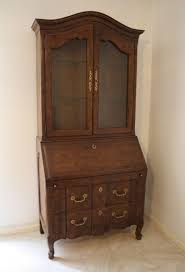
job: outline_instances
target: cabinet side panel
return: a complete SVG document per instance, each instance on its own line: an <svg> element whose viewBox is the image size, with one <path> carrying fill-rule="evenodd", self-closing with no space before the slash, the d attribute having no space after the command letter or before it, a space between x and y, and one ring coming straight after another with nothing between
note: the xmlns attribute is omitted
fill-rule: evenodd
<svg viewBox="0 0 185 272"><path fill-rule="evenodd" d="M42 107L41 88L41 56L42 52L41 47L41 39L40 32L37 32L36 37L36 64L37 82L37 134L40 138L41 137L43 133L42 128Z"/></svg>
<svg viewBox="0 0 185 272"><path fill-rule="evenodd" d="M40 215L42 219L44 224L44 229L45 227L47 231L47 215L46 198L46 182L45 178L44 167L43 163L42 154L39 146L38 154L39 154L38 158L39 158L38 164L39 182L39 209ZM39 144L40 146L40 143Z"/></svg>
<svg viewBox="0 0 185 272"><path fill-rule="evenodd" d="M142 172L141 173L141 174L137 181L137 221L138 223L143 222L144 212L145 196L145 188L146 180L147 170L146 170Z"/></svg>

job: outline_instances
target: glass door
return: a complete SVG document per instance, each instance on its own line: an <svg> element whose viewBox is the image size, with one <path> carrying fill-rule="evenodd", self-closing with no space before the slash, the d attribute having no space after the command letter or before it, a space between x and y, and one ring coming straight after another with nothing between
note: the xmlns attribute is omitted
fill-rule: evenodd
<svg viewBox="0 0 185 272"><path fill-rule="evenodd" d="M47 132L47 136L61 136L84 135L92 134L92 94L93 86L92 75L93 61L92 63L93 55L93 33L92 26L89 25L85 27L78 27L75 29L56 34L57 35L50 35L46 36L45 43L46 80L46 98Z"/></svg>
<svg viewBox="0 0 185 272"><path fill-rule="evenodd" d="M131 49L128 45L128 40L127 42L120 33L105 26L102 26L97 24L95 32L95 47L94 51L95 57L94 68L95 72L94 99L94 134L120 133L129 132L132 130L133 117L132 112L133 92L133 78L134 56L131 51Z"/></svg>

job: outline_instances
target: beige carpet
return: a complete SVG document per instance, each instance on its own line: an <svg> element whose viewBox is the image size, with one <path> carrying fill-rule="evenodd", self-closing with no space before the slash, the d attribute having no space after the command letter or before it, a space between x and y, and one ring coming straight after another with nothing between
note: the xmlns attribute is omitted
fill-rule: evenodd
<svg viewBox="0 0 185 272"><path fill-rule="evenodd" d="M115 231L100 237L86 237L73 240L62 240L55 243L55 254L56 258L52 261L47 259L47 246L45 238L37 232L26 234L15 235L4 237L0 239L0 272L54 272L56 271L65 272L138 272L155 271L168 272L185 272L185 254L166 238L150 224L146 223L143 233L144 235L142 241L134 240L133 229L124 230L120 232Z"/></svg>

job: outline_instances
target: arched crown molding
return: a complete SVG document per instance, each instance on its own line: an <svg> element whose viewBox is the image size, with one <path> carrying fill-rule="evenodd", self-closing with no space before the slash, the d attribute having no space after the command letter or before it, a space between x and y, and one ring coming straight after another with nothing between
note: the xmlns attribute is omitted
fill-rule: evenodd
<svg viewBox="0 0 185 272"><path fill-rule="evenodd" d="M90 23L97 22L103 23L106 24L111 24L120 29L126 34L133 37L137 37L145 31L143 30L135 29L127 26L121 23L107 15L99 12L91 11L84 11L86 12L82 12L62 18L58 19L35 19L32 26L32 29L36 32L40 30L48 30L59 29L69 24L75 24L80 23L85 21Z"/></svg>

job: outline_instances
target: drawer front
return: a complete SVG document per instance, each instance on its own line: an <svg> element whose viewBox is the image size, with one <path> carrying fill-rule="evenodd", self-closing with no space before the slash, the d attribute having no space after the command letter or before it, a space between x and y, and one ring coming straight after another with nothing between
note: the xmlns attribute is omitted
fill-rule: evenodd
<svg viewBox="0 0 185 272"><path fill-rule="evenodd" d="M129 180L124 182L119 182L111 183L109 186L109 194L108 199L109 205L112 205L122 203L127 203L129 200L131 188Z"/></svg>
<svg viewBox="0 0 185 272"><path fill-rule="evenodd" d="M119 205L111 207L109 211L110 211L110 224L111 228L121 228L125 227L129 225L129 207L126 205Z"/></svg>
<svg viewBox="0 0 185 272"><path fill-rule="evenodd" d="M47 203L48 211L51 212L55 213L56 212L61 212L65 211L65 189L58 189L56 185L47 189Z"/></svg>
<svg viewBox="0 0 185 272"><path fill-rule="evenodd" d="M48 221L49 235L56 237L63 238L67 237L66 236L66 220L65 213L52 213L48 214Z"/></svg>
<svg viewBox="0 0 185 272"><path fill-rule="evenodd" d="M92 215L92 233L96 235L98 235L102 234L109 229L110 225L109 220L109 210L105 208L101 209L97 209L93 210Z"/></svg>
<svg viewBox="0 0 185 272"><path fill-rule="evenodd" d="M97 208L104 207L106 206L107 194L107 185L105 184L97 184L93 186L93 208Z"/></svg>
<svg viewBox="0 0 185 272"><path fill-rule="evenodd" d="M70 238L75 238L84 235L90 235L91 233L91 211L89 210L90 211L85 211L70 213L67 216L67 237Z"/></svg>
<svg viewBox="0 0 185 272"><path fill-rule="evenodd" d="M68 210L79 209L90 209L91 207L91 189L90 185L85 185L83 186L76 186L68 187L67 190L67 208Z"/></svg>

